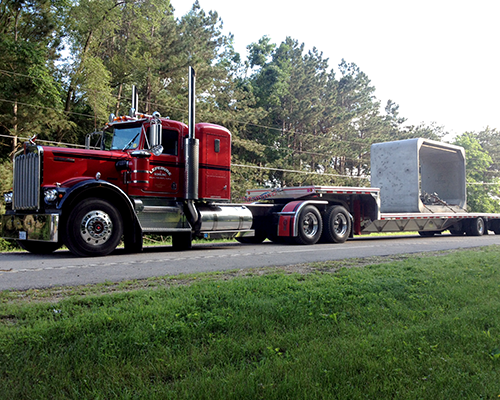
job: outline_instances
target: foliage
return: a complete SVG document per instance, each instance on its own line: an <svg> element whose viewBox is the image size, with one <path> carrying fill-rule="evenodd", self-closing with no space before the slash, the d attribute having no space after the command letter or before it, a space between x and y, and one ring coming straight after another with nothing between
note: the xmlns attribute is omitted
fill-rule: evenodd
<svg viewBox="0 0 500 400"><path fill-rule="evenodd" d="M197 75L197 120L221 124L232 132L232 176L233 198L240 199L248 187L276 187L308 184L367 185L370 172L370 145L375 142L420 137L440 140L446 132L436 124L414 126L407 124L396 103L390 100L382 107L370 78L356 63L343 60L334 69L318 48L306 51L304 44L289 36L280 44L265 36L249 46L246 62L233 48L233 36L223 34L221 17L215 11L205 12L197 0L186 15L175 20L172 2L163 0L147 0L136 2L117 0L32 0L22 1L8 0L0 3L0 159L10 158L21 142L17 137L29 137L37 133L40 139L69 143L83 143L86 134L102 127L110 114L129 114L131 87L136 84L139 94L139 111L149 113L156 111L175 120L187 122L187 67L193 66ZM500 164L500 141L498 131L487 129L476 137L493 159L488 169L489 181L497 176Z"/></svg>
<svg viewBox="0 0 500 400"><path fill-rule="evenodd" d="M60 35L64 21L64 16L67 5L65 0L50 1L46 0L30 0L22 2L10 0L0 3L0 92L2 96L0 103L0 135L13 136L14 140L8 140L4 137L0 137L0 160L12 156L18 145L17 136L29 137L36 134L45 139L52 139L54 134L70 127L62 113L62 104L59 97L60 87L53 77L56 71L54 62L59 58L60 43Z"/></svg>
<svg viewBox="0 0 500 400"><path fill-rule="evenodd" d="M490 169L493 162L492 158L482 147L478 138L482 135L485 141L484 137L489 132L484 132L481 134L467 132L455 138L454 144L464 147L466 154L466 163L467 167L466 171L467 185L467 202L469 211L480 212L500 212L500 204L499 200L500 192L500 178L495 170ZM487 143L493 145L492 141Z"/></svg>
<svg viewBox="0 0 500 400"><path fill-rule="evenodd" d="M3 161L5 162L0 161L0 197L0 212L1 216L5 211L4 203L3 198L3 194L12 190L12 179L13 181L12 172L12 162L8 161Z"/></svg>
<svg viewBox="0 0 500 400"><path fill-rule="evenodd" d="M498 313L500 274L497 267L500 248L493 247L435 257L417 257L359 268L340 268L336 262L308 266L309 273L287 273L274 270L250 272L232 279L209 276L205 278L167 277L163 280L165 287L104 295L82 296L80 289L64 300L31 301L24 293L0 293L0 397L5 398L125 398L220 399L233 398L300 399L375 398L380 399L441 398L492 399L498 396L500 317ZM43 293L37 290L36 297L43 297ZM175 280L189 284L175 285Z"/></svg>

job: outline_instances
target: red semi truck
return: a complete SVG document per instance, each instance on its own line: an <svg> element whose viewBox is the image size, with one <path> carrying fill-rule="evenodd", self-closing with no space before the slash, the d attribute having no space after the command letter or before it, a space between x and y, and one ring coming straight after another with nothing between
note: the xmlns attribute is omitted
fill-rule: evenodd
<svg viewBox="0 0 500 400"><path fill-rule="evenodd" d="M5 194L6 212L0 220L1 237L16 240L23 249L39 254L53 252L64 244L75 254L81 256L102 256L111 253L122 239L127 252L142 251L144 234L156 233L171 236L174 249L190 249L193 238L234 238L243 243L261 243L267 238L273 241L300 244L314 244L318 242L342 243L355 234L400 231L418 231L426 237L449 229L454 234L481 235L491 230L500 235L500 214L472 214L466 212L465 189L465 159L463 148L423 139L416 139L372 145L372 188L316 186L248 190L246 204L230 204L231 133L224 127L207 123L195 123L195 87L194 72L190 67L189 125L162 117L157 113L147 115L136 113L137 99L133 94L132 108L129 116L113 117L101 132L88 135L86 150L40 146L29 140L15 157L13 191ZM93 134L99 140L99 148L90 148L90 138Z"/></svg>

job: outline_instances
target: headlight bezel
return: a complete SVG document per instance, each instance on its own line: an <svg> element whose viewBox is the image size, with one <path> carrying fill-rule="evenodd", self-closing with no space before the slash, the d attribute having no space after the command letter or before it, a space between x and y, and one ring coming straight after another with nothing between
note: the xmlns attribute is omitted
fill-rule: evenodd
<svg viewBox="0 0 500 400"><path fill-rule="evenodd" d="M51 205L49 204L54 204L59 198L59 190L58 192L57 188L45 188L43 193L44 195L44 200L46 204Z"/></svg>
<svg viewBox="0 0 500 400"><path fill-rule="evenodd" d="M3 194L5 204L9 204L11 205L13 201L13 192L11 191Z"/></svg>

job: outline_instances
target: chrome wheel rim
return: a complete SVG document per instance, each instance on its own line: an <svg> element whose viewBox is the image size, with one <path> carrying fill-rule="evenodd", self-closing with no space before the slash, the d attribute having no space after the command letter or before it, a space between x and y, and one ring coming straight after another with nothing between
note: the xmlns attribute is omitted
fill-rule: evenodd
<svg viewBox="0 0 500 400"><path fill-rule="evenodd" d="M111 237L113 229L113 225L111 219L107 213L99 210L95 210L90 212L89 212L84 216L80 225L80 234L85 242L92 245L100 245L106 242Z"/></svg>
<svg viewBox="0 0 500 400"><path fill-rule="evenodd" d="M478 218L477 221L477 227L478 233L482 235L484 233L485 227L484 220L482 218Z"/></svg>
<svg viewBox="0 0 500 400"><path fill-rule="evenodd" d="M304 216L303 221L302 229L305 235L309 237L313 237L317 234L319 227L319 222L317 217L314 213L310 212Z"/></svg>
<svg viewBox="0 0 500 400"><path fill-rule="evenodd" d="M340 213L336 215L334 222L334 229L335 233L341 236L345 235L347 231L347 219L345 215Z"/></svg>

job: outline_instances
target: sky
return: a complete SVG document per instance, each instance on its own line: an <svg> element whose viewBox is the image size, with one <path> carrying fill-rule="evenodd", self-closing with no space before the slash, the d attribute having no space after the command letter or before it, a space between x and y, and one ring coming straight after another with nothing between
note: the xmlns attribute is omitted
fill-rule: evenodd
<svg viewBox="0 0 500 400"><path fill-rule="evenodd" d="M407 124L437 124L449 132L447 139L467 131L479 132L487 127L500 129L500 0L265 0L198 0L204 11L216 11L223 22L223 33L233 33L235 50L245 58L247 54L246 46L266 35L278 45L288 36L304 44L306 51L315 47L329 60L330 68L336 70L342 59L356 64L369 78L376 89L375 95L383 107L389 99L399 105L400 116L407 119ZM190 10L194 0L171 0L175 16L179 18Z"/></svg>

